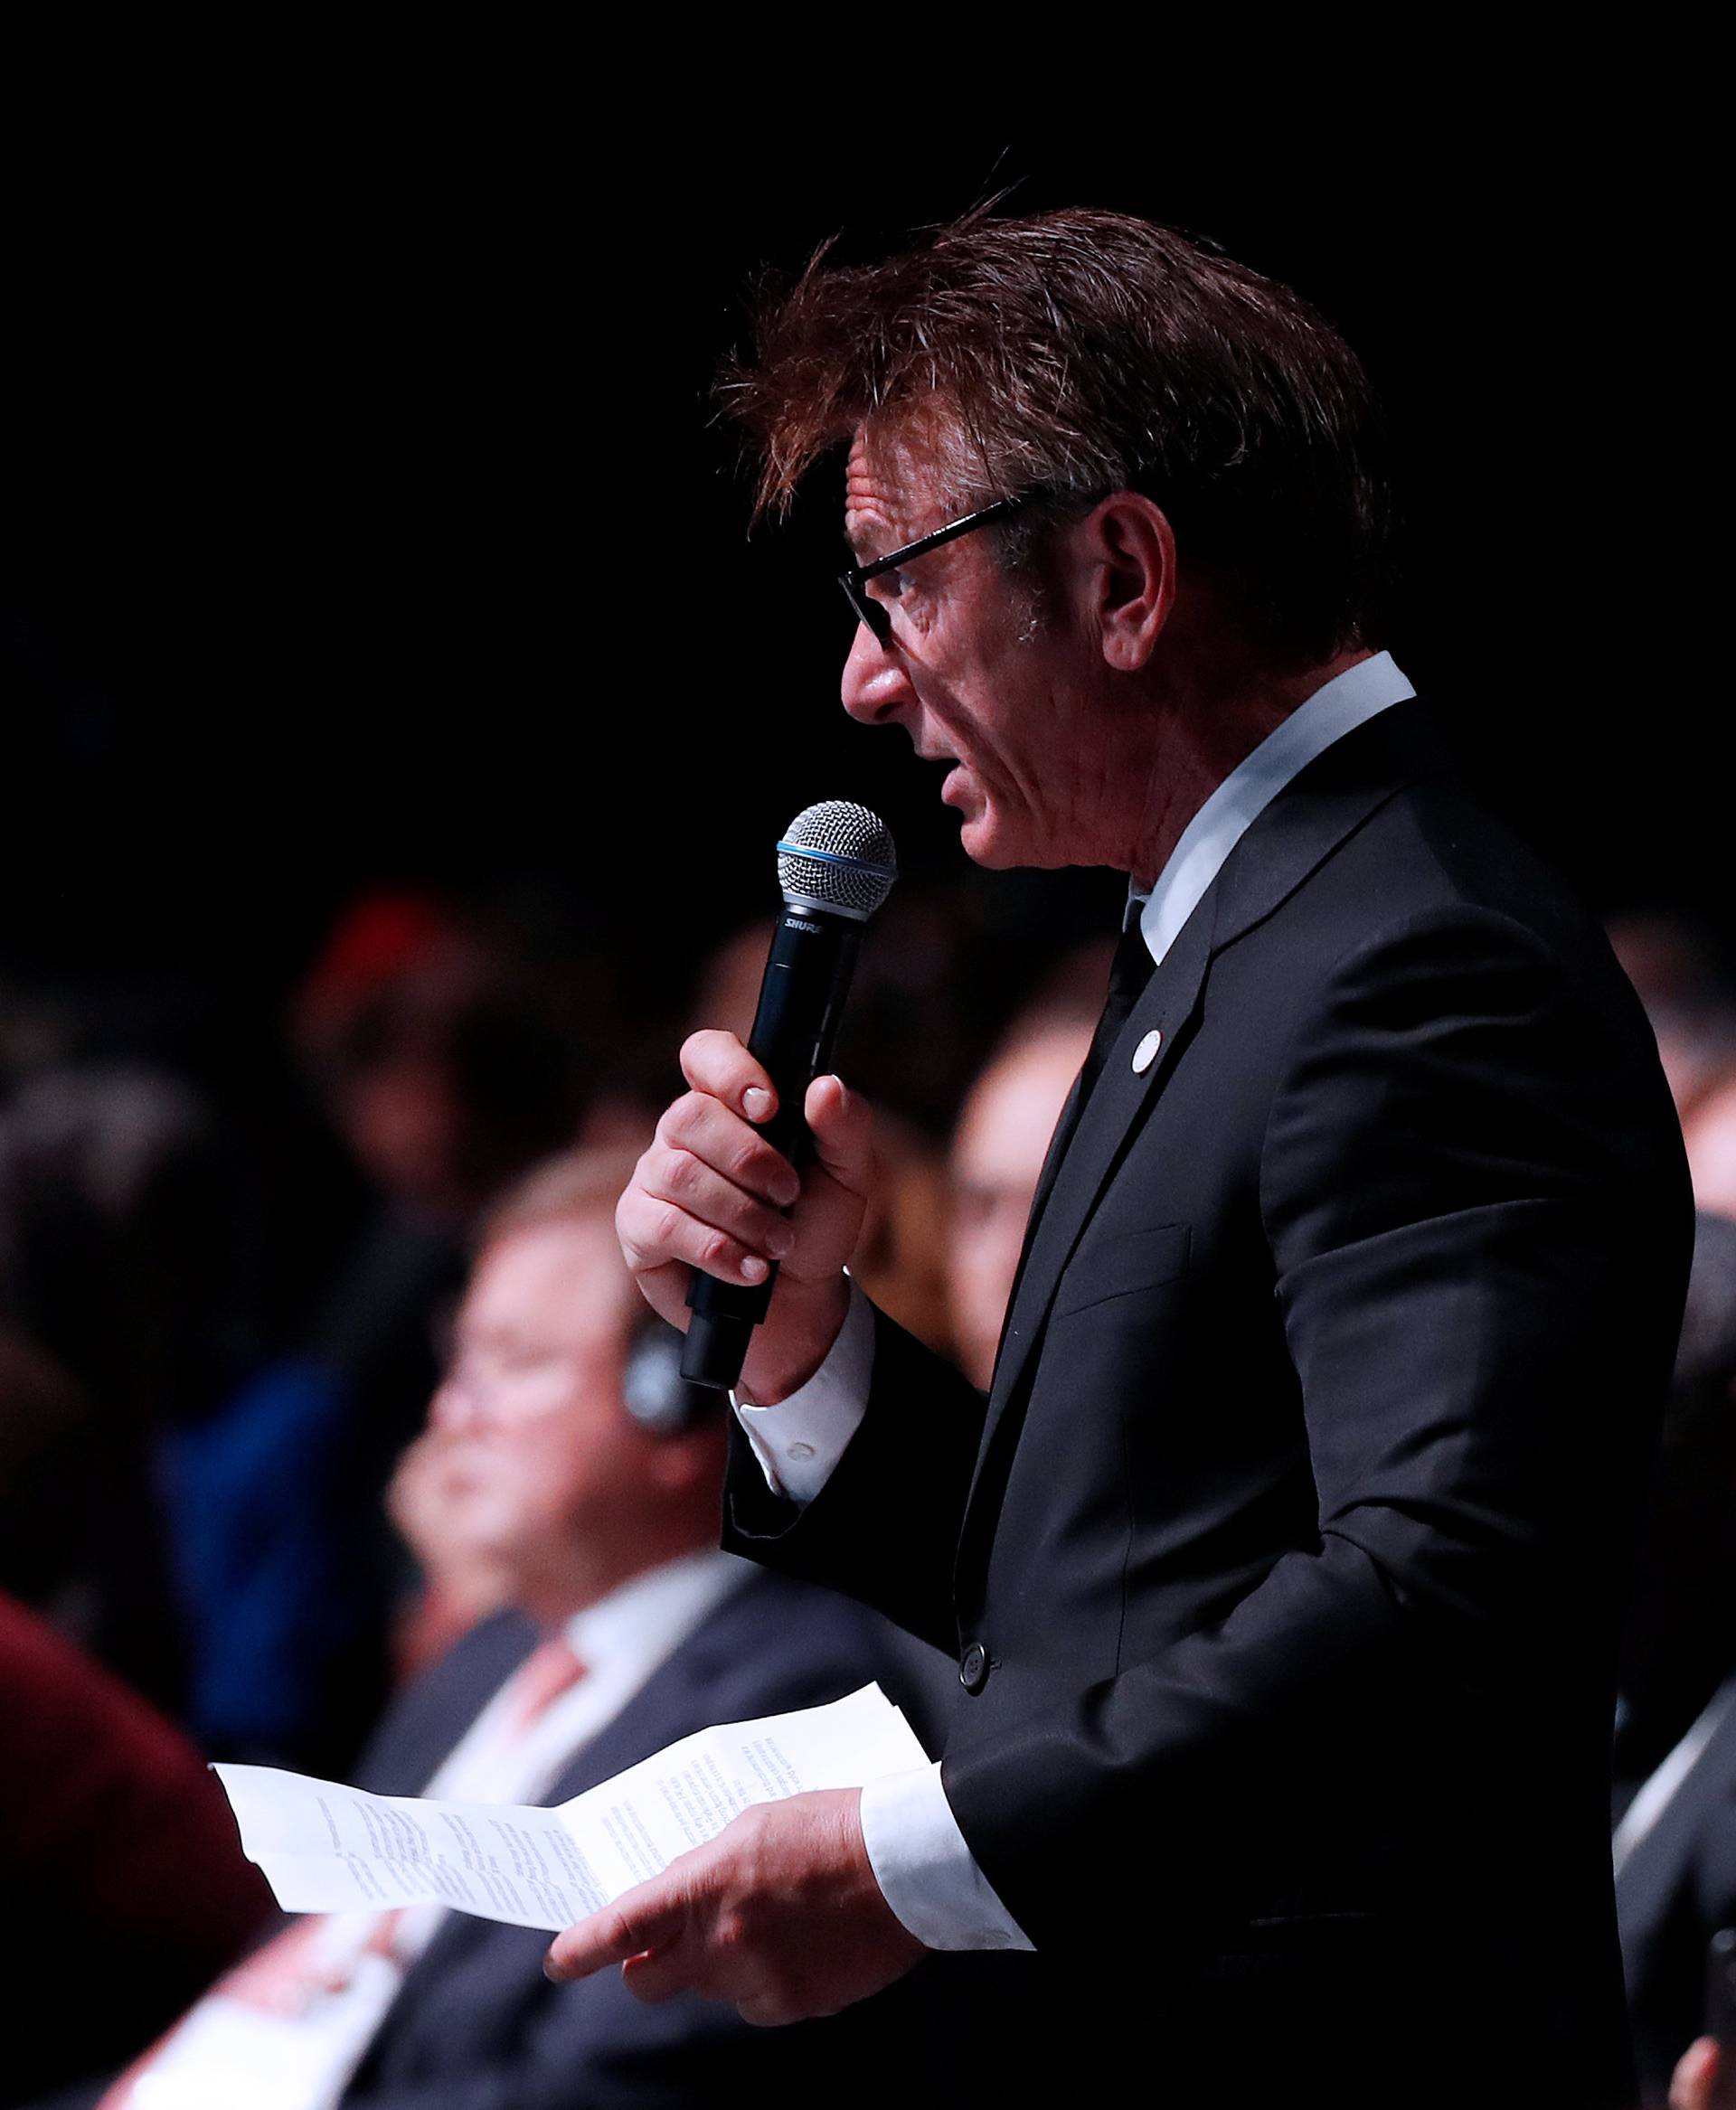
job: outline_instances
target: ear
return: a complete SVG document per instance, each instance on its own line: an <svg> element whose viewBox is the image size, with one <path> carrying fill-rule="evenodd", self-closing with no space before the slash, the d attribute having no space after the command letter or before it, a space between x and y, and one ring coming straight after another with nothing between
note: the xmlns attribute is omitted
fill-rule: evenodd
<svg viewBox="0 0 1736 2110"><path fill-rule="evenodd" d="M1137 493L1122 491L1104 498L1080 525L1080 553L1088 565L1092 613L1106 663L1118 672L1135 672L1147 663L1174 607L1176 589L1175 540L1165 513L1155 502Z"/></svg>

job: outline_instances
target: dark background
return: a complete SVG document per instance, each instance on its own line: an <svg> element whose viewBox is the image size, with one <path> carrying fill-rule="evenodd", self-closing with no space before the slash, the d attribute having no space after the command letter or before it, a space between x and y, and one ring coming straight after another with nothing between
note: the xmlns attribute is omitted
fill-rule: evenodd
<svg viewBox="0 0 1736 2110"><path fill-rule="evenodd" d="M791 524L746 536L746 488L707 398L719 356L741 339L755 269L796 267L828 234L863 256L1008 184L1014 209L1099 203L1170 220L1300 287L1362 351L1389 406L1408 576L1392 645L1494 797L1606 908L1660 904L1732 933L1710 623L1722 580L1689 531L1713 493L1703 462L1709 355L1694 349L1709 287L1694 181L1669 141L1637 155L1593 113L1486 98L1422 137L1398 92L1353 123L1238 127L1223 110L1141 126L1138 146L1057 146L1037 127L849 127L755 146L753 125L653 125L611 158L544 118L352 127L340 140L278 120L268 137L70 139L38 160L6 214L4 461L0 463L0 667L7 733L0 975L12 989L132 987L270 1010L356 887L392 879L496 890L530 876L584 925L669 966L769 900L769 845L792 812L816 796L858 796L882 810L916 873L957 870L956 824L902 739L851 726L835 703L848 623L836 589L837 485L819 486ZM1014 916L1103 894L999 881Z"/></svg>

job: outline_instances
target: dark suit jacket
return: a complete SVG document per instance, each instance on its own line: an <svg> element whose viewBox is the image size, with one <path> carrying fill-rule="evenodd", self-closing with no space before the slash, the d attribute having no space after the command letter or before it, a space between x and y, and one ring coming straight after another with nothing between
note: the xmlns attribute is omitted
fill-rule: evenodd
<svg viewBox="0 0 1736 2110"><path fill-rule="evenodd" d="M841 1586L961 1658L962 1691L942 1776L967 1842L1057 1983L1165 2077L1206 2076L1212 2103L1619 2103L1628 2089L1607 1845L1613 1638L1628 1542L1681 1317L1692 1222L1680 1143L1648 1029L1599 930L1559 881L1461 787L1416 702L1396 705L1317 757L1252 824L1151 979L1043 1187L987 1403L882 1316L868 1416L826 1487L804 1512L772 1498L742 1445L732 1466L726 1544ZM1150 1032L1162 1045L1142 1074L1130 1058Z"/></svg>
<svg viewBox="0 0 1736 2110"><path fill-rule="evenodd" d="M342 2099L347 2110L653 2110L716 2101L778 2100L784 2088L809 2091L838 2067L889 2085L892 2070L909 2058L923 1998L920 1989L888 2006L882 2026L867 2027L868 2014L775 2031L750 2029L731 2008L684 1996L660 2006L644 2006L626 1992L618 1971L573 1985L553 1986L541 1971L549 1935L453 1914L410 1970L368 2056ZM544 1800L561 1803L684 1735L715 1722L751 1718L833 1700L882 1673L873 1623L843 1598L763 1575L730 1595L560 1776ZM384 1794L419 1794L470 1721L539 1638L528 1620L509 1613L491 1619L462 1641L394 1706L358 1772L358 1785Z"/></svg>

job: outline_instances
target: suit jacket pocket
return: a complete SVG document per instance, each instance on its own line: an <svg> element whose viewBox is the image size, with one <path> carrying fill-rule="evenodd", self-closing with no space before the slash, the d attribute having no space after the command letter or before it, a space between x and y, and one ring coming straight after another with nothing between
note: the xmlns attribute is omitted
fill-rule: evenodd
<svg viewBox="0 0 1736 2110"><path fill-rule="evenodd" d="M1112 1299L1156 1287L1183 1274L1187 1264L1190 1228L1185 1222L1154 1227L1102 1240L1080 1252L1061 1276L1051 1314L1052 1323Z"/></svg>

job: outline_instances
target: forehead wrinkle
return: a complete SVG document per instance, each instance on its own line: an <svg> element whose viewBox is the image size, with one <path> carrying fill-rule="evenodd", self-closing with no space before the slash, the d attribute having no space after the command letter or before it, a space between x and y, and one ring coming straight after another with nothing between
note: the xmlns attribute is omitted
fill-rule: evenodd
<svg viewBox="0 0 1736 2110"><path fill-rule="evenodd" d="M859 433L851 447L845 470L845 538L860 563L867 563L920 537L943 523L943 511L932 495L920 504L911 490L911 472L924 466L908 444L887 436L873 443Z"/></svg>
<svg viewBox="0 0 1736 2110"><path fill-rule="evenodd" d="M914 538L902 533L892 515L891 508L869 479L853 476L845 495L844 539L859 564L871 563L888 551Z"/></svg>

